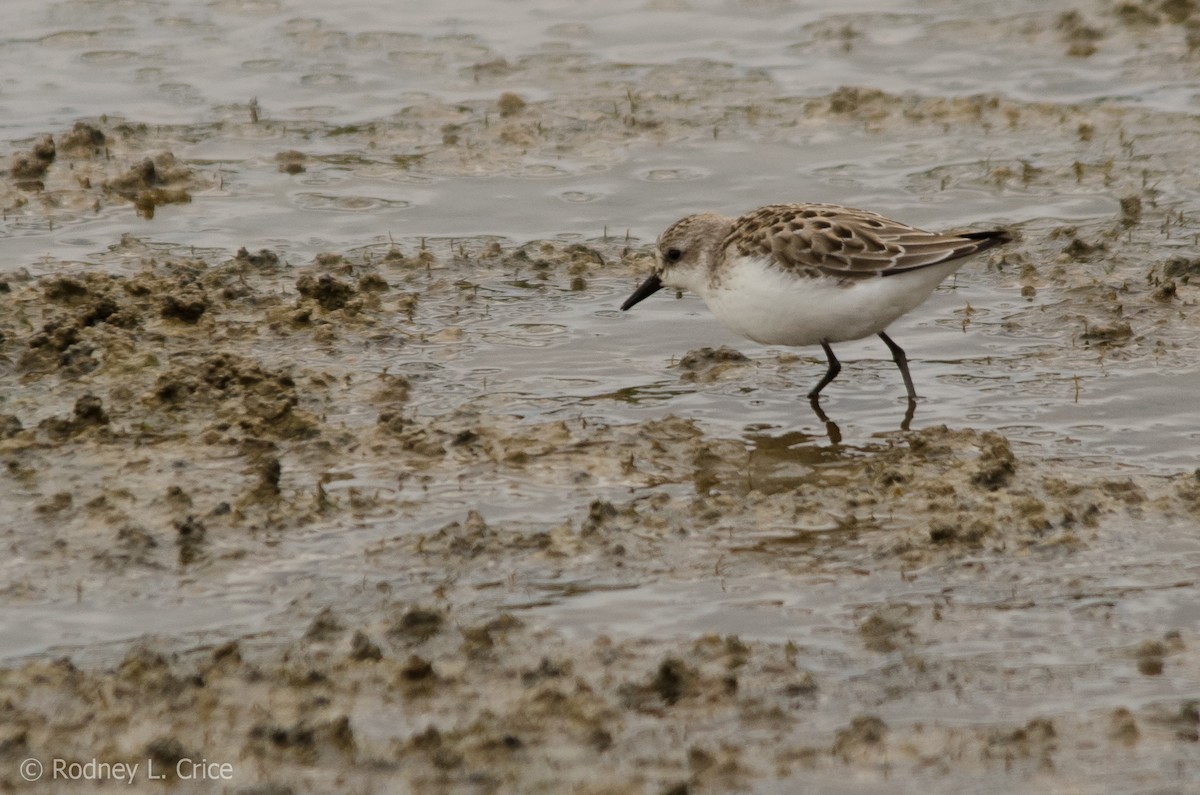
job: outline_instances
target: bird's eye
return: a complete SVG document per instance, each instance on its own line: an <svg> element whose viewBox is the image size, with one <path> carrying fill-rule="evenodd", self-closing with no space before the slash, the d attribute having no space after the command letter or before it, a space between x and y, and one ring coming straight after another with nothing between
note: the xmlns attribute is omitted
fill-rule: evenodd
<svg viewBox="0 0 1200 795"><path fill-rule="evenodd" d="M668 248L665 253L665 259L670 262L676 262L680 260L682 256L682 251L677 248Z"/></svg>

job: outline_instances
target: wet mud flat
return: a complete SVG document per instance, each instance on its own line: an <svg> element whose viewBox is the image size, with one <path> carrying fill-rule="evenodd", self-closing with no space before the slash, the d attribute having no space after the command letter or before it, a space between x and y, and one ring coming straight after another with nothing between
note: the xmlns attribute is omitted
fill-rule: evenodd
<svg viewBox="0 0 1200 795"><path fill-rule="evenodd" d="M1108 471L1078 462L1045 460L998 434L937 425L840 446L768 432L754 440L724 437L683 416L611 424L596 414L530 422L486 395L439 413L416 409L423 376L357 366L377 348L459 345L490 312L476 287L529 273L528 301L602 282L634 283L645 250L622 243L460 244L454 257L387 245L292 266L265 250L211 262L145 250L132 238L113 248L128 273L86 269L8 280L1 296L8 381L1 447L10 547L4 598L10 606L75 598L81 607L149 600L179 612L246 596L246 581L294 596L251 631L229 627L14 660L0 674L4 758L151 760L158 770L200 757L233 764L237 792L344 791L727 791L791 779L851 791L979 786L1108 786L1111 758L1125 759L1127 780L1186 786L1196 753L1196 635L1188 607L1196 587L1200 476ZM554 610L585 599L602 627L644 588L680 586L683 600L733 604L708 630L687 608L635 622L613 636ZM561 509L496 520L476 509L438 510L475 481L546 492ZM703 386L747 366L742 356L697 349L676 366L680 383ZM274 575L280 553L303 557L306 546L329 555ZM208 791L213 782L175 781L177 791ZM1181 283L1172 300L1187 302L1196 285ZM27 786L6 773L6 788Z"/></svg>
<svg viewBox="0 0 1200 795"><path fill-rule="evenodd" d="M616 233L543 240L409 234L316 253L156 242L156 225L234 200L257 178L425 179L541 173L561 153L568 168L610 168L640 149L737 138L770 148L835 138L882 147L899 140L914 164L949 146L963 157L905 172L903 189L947 209L963 197L993 197L1017 217L1020 239L962 276L1006 301L969 303L945 320L1006 349L971 361L965 379L997 378L999 391L1082 401L1114 379L1193 371L1200 360L1194 174L1200 172L1194 117L1112 105L1022 103L996 96L919 97L854 86L797 98L757 71L708 62L636 69L555 50L504 61L469 41L414 40L430 70L451 67L484 98L455 104L418 96L398 116L356 125L276 119L247 105L201 126L145 125L132 118L93 118L12 145L0 192L8 224L46 232L103 218L142 218L144 234L117 235L94 253L6 262L0 282L0 492L6 557L0 564L6 662L0 670L0 790L58 792L81 784L21 779L22 759L150 763L168 779L99 782L99 792L755 792L1192 791L1199 777L1200 471L1043 444L1029 431L983 429L923 401L910 429L854 434L845 387L825 407L846 432L835 443L798 398L821 365L807 353L695 346L629 363L628 389L615 389L569 367L583 334L627 324L613 309L648 268L648 241ZM1186 16L1145 5L1145 13L1087 10L1029 37L1030 44L1101 55L1154 24L1172 32L1164 58L1187 52ZM763 379L798 396L795 426L756 422L750 396L737 422L688 414L686 394L761 395ZM234 144L254 154L218 166L185 150ZM230 778L189 779L197 759L232 765ZM336 212L377 212L367 195L327 199ZM509 83L555 86L547 100L508 91ZM969 143L982 138L1010 155L989 160ZM874 371L851 368L841 379L869 385ZM810 46L842 48L836 26Z"/></svg>

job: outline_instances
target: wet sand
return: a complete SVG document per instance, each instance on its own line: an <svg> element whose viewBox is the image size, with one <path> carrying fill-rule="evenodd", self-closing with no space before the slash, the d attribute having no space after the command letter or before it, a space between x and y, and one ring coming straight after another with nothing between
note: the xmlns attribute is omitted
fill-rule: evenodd
<svg viewBox="0 0 1200 795"><path fill-rule="evenodd" d="M993 95L931 97L850 86L802 97L760 71L709 61L634 67L563 49L500 59L471 39L415 38L389 43L431 73L451 67L477 98L456 102L415 95L396 114L353 123L274 117L267 103L239 105L204 123L172 125L97 115L12 143L0 197L13 239L113 219L142 226L76 258L61 253L5 263L0 280L0 494L8 559L0 563L5 662L0 671L0 790L137 792L730 792L1190 791L1200 786L1199 469L1186 465L1199 345L1195 116L1120 103L1032 102ZM274 179L293 187L303 210L358 224L404 200L311 186L322 179L379 185L462 179L531 180L616 169L645 153L731 139L770 151L833 139L912 164L900 190L925 202L923 224L993 205L1020 237L962 274L971 298L928 310L971 353L946 359L904 339L923 400L904 431L902 389L890 361L852 362L824 398L834 429L813 416L801 396L822 370L818 353L691 343L692 330L711 322L685 301L621 317L614 309L649 267L649 239L626 233L640 210L605 208L592 231L528 240L487 227L452 237L437 229L365 234L337 249L213 248L205 224L234 224L256 188ZM1074 60L1134 49L1148 29L1164 37L1163 62L1190 53L1190 11L1141 4L1142 12L1084 9L1024 38ZM135 783L21 779L24 759L139 763ZM959 415L938 398L980 392L1019 404L1010 416ZM641 173L646 184L669 183L681 208L704 175L666 163ZM853 45L855 34L830 23L806 39L810 53ZM603 200L581 184L559 198L587 210ZM220 161L194 153L243 147L254 154ZM934 39L964 35L961 26L931 27ZM843 177L860 188L870 178L846 165Z"/></svg>

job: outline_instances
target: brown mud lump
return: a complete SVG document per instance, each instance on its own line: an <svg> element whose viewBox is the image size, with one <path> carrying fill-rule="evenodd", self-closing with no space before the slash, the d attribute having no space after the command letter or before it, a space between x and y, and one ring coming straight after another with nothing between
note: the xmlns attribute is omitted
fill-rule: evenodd
<svg viewBox="0 0 1200 795"><path fill-rule="evenodd" d="M18 417L11 414L0 414L0 439L7 439L12 438L22 431L23 427Z"/></svg>
<svg viewBox="0 0 1200 795"><path fill-rule="evenodd" d="M706 347L690 351L681 358L677 366L683 371L682 380L687 381L702 381L709 382L715 380L727 370L749 364L751 360L740 352L728 345L717 348Z"/></svg>
<svg viewBox="0 0 1200 795"><path fill-rule="evenodd" d="M149 220L154 217L155 209L158 205L176 203L191 203L191 194L185 189L191 180L191 172L188 168L178 165L173 154L168 152L144 160L133 166L124 174L104 183L104 189L132 202L139 214Z"/></svg>
<svg viewBox="0 0 1200 795"><path fill-rule="evenodd" d="M834 755L846 760L853 755L860 754L867 750L881 745L887 736L888 728L884 721L874 715L862 715L853 719L848 727L838 731L831 750Z"/></svg>
<svg viewBox="0 0 1200 795"><path fill-rule="evenodd" d="M379 646L375 643L362 630L357 630L354 634L351 641L350 659L357 661L376 661L382 659L382 652Z"/></svg>
<svg viewBox="0 0 1200 795"><path fill-rule="evenodd" d="M269 269L276 268L279 264L279 256L274 252L268 249L261 249L256 253L251 253L244 246L235 253L235 261L258 268Z"/></svg>
<svg viewBox="0 0 1200 795"><path fill-rule="evenodd" d="M1162 264L1163 275L1168 278L1178 278L1182 283L1187 284L1192 276L1200 276L1200 258L1171 257Z"/></svg>
<svg viewBox="0 0 1200 795"><path fill-rule="evenodd" d="M305 163L307 156L302 152L295 150L286 150L275 155L278 170L283 173L292 174L298 174L306 171Z"/></svg>
<svg viewBox="0 0 1200 795"><path fill-rule="evenodd" d="M970 480L975 485L991 491L995 491L1008 483L1016 472L1016 459L1006 439L999 434L992 432L982 434L982 447L976 469Z"/></svg>
<svg viewBox="0 0 1200 795"><path fill-rule="evenodd" d="M49 135L45 135L36 142L30 151L14 153L10 161L10 175L20 190L41 190L44 186L41 180L56 157L56 149L53 140Z"/></svg>
<svg viewBox="0 0 1200 795"><path fill-rule="evenodd" d="M305 640L321 642L330 640L338 635L345 629L330 606L320 611L310 624L304 635Z"/></svg>
<svg viewBox="0 0 1200 795"><path fill-rule="evenodd" d="M316 301L325 311L332 311L343 308L355 294L355 290L353 286L328 274L324 274L317 278L309 274L305 274L299 278L295 286L301 295Z"/></svg>
<svg viewBox="0 0 1200 795"><path fill-rule="evenodd" d="M645 686L628 688L630 696L635 691L656 696L669 707L674 705L697 690L699 674L695 669L675 657L668 657L663 659L654 675ZM635 696L632 701L640 700Z"/></svg>
<svg viewBox="0 0 1200 795"><path fill-rule="evenodd" d="M517 114L524 110L527 104L525 100L517 94L510 92L505 92L500 95L497 104L498 109L502 117L509 117Z"/></svg>
<svg viewBox="0 0 1200 795"><path fill-rule="evenodd" d="M388 637L411 644L420 644L430 639L440 632L445 621L443 614L437 610L421 607L413 607L404 612L388 631Z"/></svg>
<svg viewBox="0 0 1200 795"><path fill-rule="evenodd" d="M66 153L82 156L93 156L101 153L107 142L105 134L99 129L83 121L77 121L71 131L62 136L59 142L59 148Z"/></svg>
<svg viewBox="0 0 1200 795"><path fill-rule="evenodd" d="M191 325L196 324L209 308L208 296L200 289L192 287L184 289L177 294L168 294L163 297L160 310L160 314L164 319L175 320Z"/></svg>
<svg viewBox="0 0 1200 795"><path fill-rule="evenodd" d="M589 506L588 515L582 523L581 530L581 535L589 535L599 530L618 516L618 511L610 501L596 499Z"/></svg>

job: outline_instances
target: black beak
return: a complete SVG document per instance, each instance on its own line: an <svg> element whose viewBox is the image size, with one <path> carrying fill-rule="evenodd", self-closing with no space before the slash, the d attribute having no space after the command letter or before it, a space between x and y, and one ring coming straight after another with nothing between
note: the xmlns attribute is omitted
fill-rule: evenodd
<svg viewBox="0 0 1200 795"><path fill-rule="evenodd" d="M660 278L656 273L648 277L620 307L621 311L626 311L649 296L660 290L663 286Z"/></svg>

